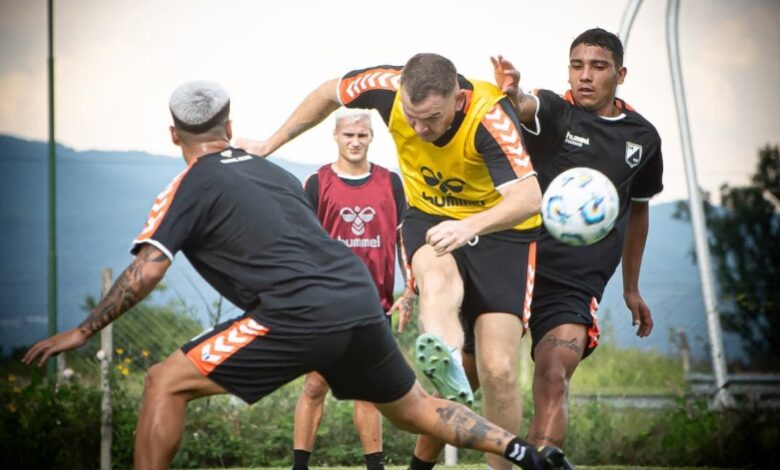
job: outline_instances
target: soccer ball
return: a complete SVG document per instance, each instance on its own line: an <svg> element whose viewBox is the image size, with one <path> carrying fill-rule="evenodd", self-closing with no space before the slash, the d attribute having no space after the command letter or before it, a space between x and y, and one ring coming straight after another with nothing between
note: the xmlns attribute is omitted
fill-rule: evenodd
<svg viewBox="0 0 780 470"><path fill-rule="evenodd" d="M611 181L599 171L584 167L577 167L565 171L554 178L543 195L541 215L546 229L554 237L564 243L575 246L583 246L592 244L604 238L613 229L619 210L619 200L617 192Z"/></svg>

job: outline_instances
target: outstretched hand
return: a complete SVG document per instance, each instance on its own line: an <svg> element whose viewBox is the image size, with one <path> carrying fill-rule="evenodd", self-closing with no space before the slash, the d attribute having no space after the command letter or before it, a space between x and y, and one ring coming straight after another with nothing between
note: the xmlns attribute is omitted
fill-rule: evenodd
<svg viewBox="0 0 780 470"><path fill-rule="evenodd" d="M627 306L631 312L632 318L632 326L639 326L635 334L639 337L646 337L651 333L653 326L652 316L649 308L638 292L633 292L629 293L624 293L624 299Z"/></svg>
<svg viewBox="0 0 780 470"><path fill-rule="evenodd" d="M411 287L406 287L404 292L394 303L388 311L386 315L391 316L396 311L398 311L399 315L398 327L397 328L398 333L403 333L406 325L410 322L413 316L414 302L417 296Z"/></svg>
<svg viewBox="0 0 780 470"><path fill-rule="evenodd" d="M232 143L232 147L245 150L247 153L261 157L267 157L272 151L268 142L241 137L236 137Z"/></svg>
<svg viewBox="0 0 780 470"><path fill-rule="evenodd" d="M61 352L75 349L86 343L88 337L77 328L60 333L40 341L31 347L24 356L22 360L23 363L28 365L39 359L36 364L40 367L52 356Z"/></svg>
<svg viewBox="0 0 780 470"><path fill-rule="evenodd" d="M514 101L517 98L520 91L519 85L520 81L520 72L515 68L511 62L500 55L490 58L494 68L494 75L497 86Z"/></svg>

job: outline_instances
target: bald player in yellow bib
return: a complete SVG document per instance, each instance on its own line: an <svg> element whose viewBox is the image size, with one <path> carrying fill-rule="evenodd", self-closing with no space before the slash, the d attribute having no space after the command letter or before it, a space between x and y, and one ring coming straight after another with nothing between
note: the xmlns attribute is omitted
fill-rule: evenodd
<svg viewBox="0 0 780 470"><path fill-rule="evenodd" d="M521 338L527 327L535 272L535 242L541 222L540 209L541 191L520 133L520 124L513 105L494 84L463 78L450 60L436 54L424 53L413 56L403 67L387 65L354 70L337 79L327 81L310 93L279 129L263 142L237 138L235 145L263 157L319 123L340 107L377 109L395 141L409 209L403 221L402 236L407 266L411 274L404 296L412 298L419 292L420 320L424 333L416 340L416 363L443 397L469 404L474 401L470 383L483 386L483 412L487 418L514 432L519 432L523 407L516 382ZM425 436L417 444L410 468L422 470L433 466L442 446ZM475 358L477 377L466 377L460 351L468 352L467 358ZM509 468L509 461L488 455L488 463L494 470ZM410 318L404 315L398 324L401 331Z"/></svg>

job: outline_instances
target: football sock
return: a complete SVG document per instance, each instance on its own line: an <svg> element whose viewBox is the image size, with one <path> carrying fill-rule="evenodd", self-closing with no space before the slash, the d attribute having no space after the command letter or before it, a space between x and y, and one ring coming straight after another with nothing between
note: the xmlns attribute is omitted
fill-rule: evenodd
<svg viewBox="0 0 780 470"><path fill-rule="evenodd" d="M504 457L523 469L528 470L538 470L542 468L538 452L531 444L515 436L509 443L504 451Z"/></svg>
<svg viewBox="0 0 780 470"><path fill-rule="evenodd" d="M448 345L447 346L447 347L450 353L450 355L458 364L462 366L462 358L461 354L456 347Z"/></svg>
<svg viewBox="0 0 780 470"><path fill-rule="evenodd" d="M385 470L384 463L384 453L382 451L368 454L364 454L364 457L367 470Z"/></svg>
<svg viewBox="0 0 780 470"><path fill-rule="evenodd" d="M435 462L427 462L420 459L415 455L413 455L409 465L408 470L432 470L435 465Z"/></svg>
<svg viewBox="0 0 780 470"><path fill-rule="evenodd" d="M299 449L294 449L294 458L292 470L308 470L308 464L311 452L305 450Z"/></svg>

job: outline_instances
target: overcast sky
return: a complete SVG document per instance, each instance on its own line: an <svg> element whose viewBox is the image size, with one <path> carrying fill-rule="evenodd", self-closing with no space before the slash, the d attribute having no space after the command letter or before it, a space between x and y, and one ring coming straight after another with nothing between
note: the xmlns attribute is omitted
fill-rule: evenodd
<svg viewBox="0 0 780 470"><path fill-rule="evenodd" d="M322 82L356 68L382 64L402 64L416 52L436 52L451 58L466 77L493 80L489 56L501 52L521 70L524 88L547 88L561 93L566 90L568 48L572 39L585 29L598 26L617 32L628 0L484 0L476 3L447 0L402 0L391 2L347 0L222 0L55 0L56 140L79 150L141 150L170 156L179 155L169 140L167 100L171 91L182 81L198 78L220 81L231 94L235 134L263 138L275 130L307 93ZM780 0L682 0L680 15L680 43L693 144L700 184L714 192L721 183L744 184L754 169L759 147L780 143L779 85L780 81ZM47 140L46 35L46 0L4 0L0 1L0 133L38 140ZM666 0L645 0L637 17L626 49L627 80L618 93L656 126L664 140L665 189L657 202L687 197L681 149L666 48ZM324 163L335 158L337 149L331 138L331 120L279 150L277 157L308 163ZM394 147L378 116L374 123L377 132L369 157L384 166L395 167Z"/></svg>

